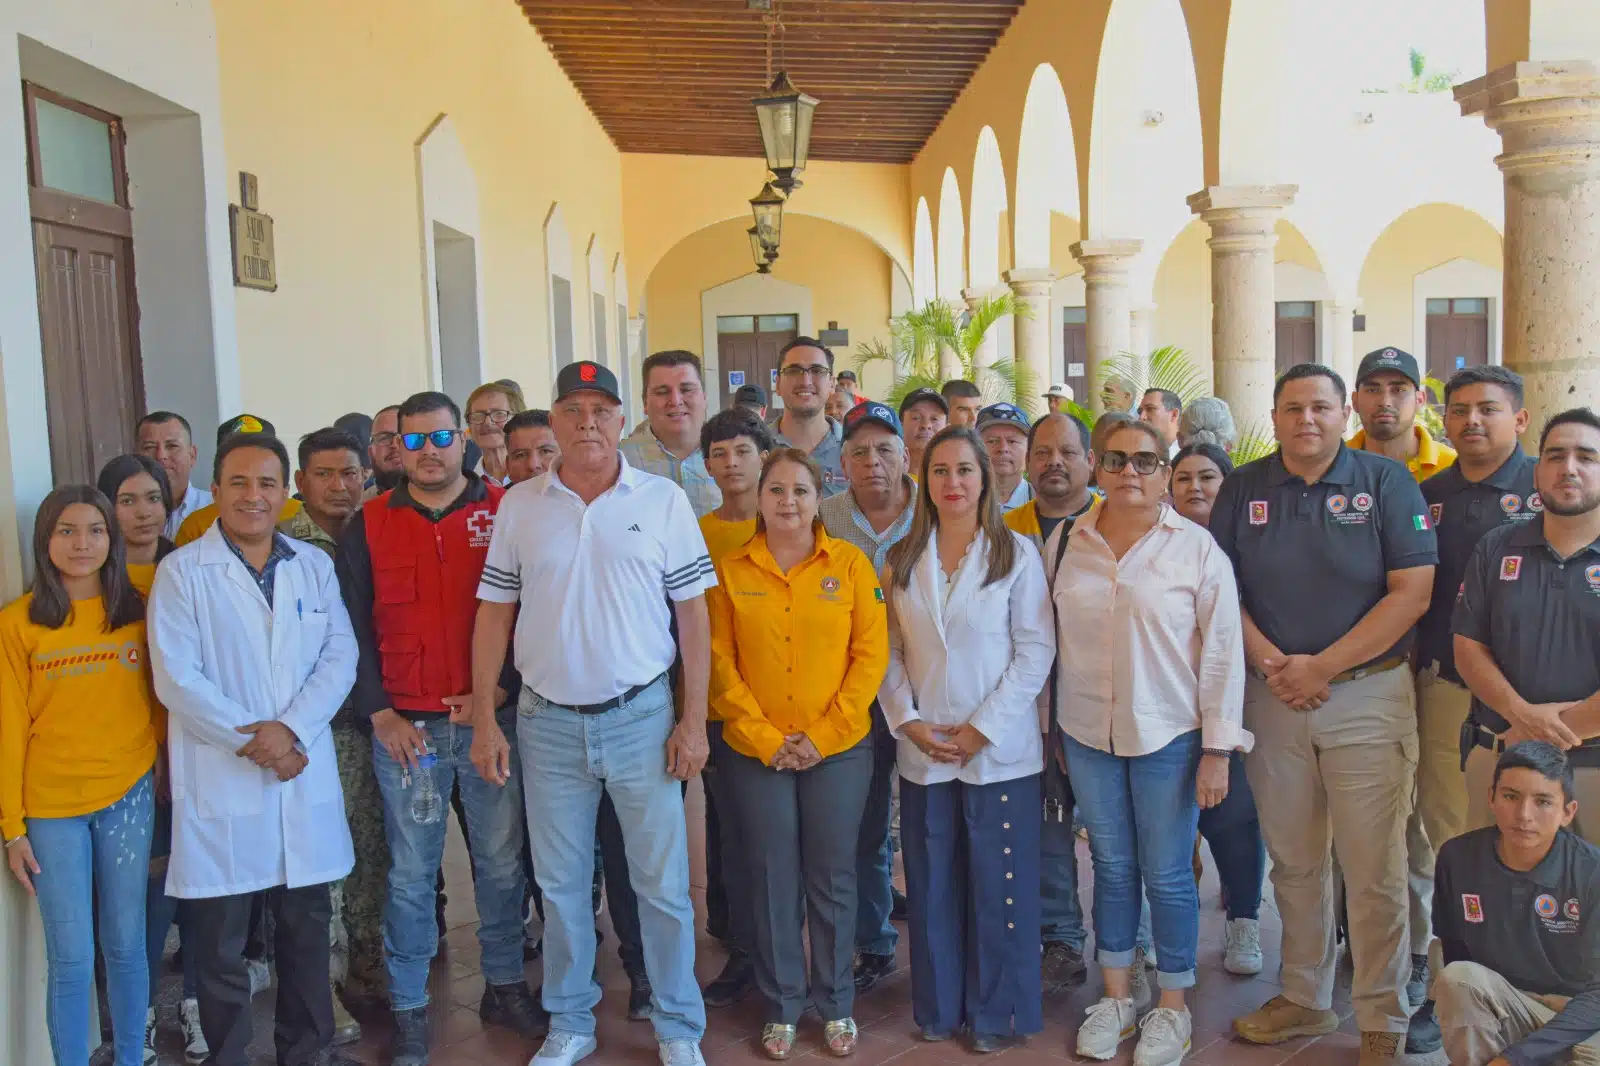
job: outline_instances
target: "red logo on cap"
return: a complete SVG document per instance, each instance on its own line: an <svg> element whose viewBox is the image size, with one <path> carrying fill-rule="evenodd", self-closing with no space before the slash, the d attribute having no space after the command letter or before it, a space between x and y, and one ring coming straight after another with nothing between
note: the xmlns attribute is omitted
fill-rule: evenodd
<svg viewBox="0 0 1600 1066"><path fill-rule="evenodd" d="M595 380L596 374L596 369L594 365L590 364L585 364L580 369L580 379L586 382L591 382Z"/></svg>

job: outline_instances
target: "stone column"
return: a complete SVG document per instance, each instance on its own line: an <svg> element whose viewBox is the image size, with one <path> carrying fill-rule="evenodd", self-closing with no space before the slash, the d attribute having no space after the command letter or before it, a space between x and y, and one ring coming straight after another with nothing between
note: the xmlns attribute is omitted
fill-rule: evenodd
<svg viewBox="0 0 1600 1066"><path fill-rule="evenodd" d="M1241 432L1269 427L1275 365L1274 226L1284 207L1292 202L1297 185L1213 186L1187 198L1188 205L1212 230L1208 243L1212 251L1213 385L1216 395L1228 402Z"/></svg>
<svg viewBox="0 0 1600 1066"><path fill-rule="evenodd" d="M1146 357L1154 349L1153 334L1156 308L1152 304L1133 308L1130 314L1130 337L1128 350Z"/></svg>
<svg viewBox="0 0 1600 1066"><path fill-rule="evenodd" d="M1600 66L1588 61L1533 61L1504 66L1453 90L1464 115L1478 115L1501 135L1504 152L1495 159L1505 178L1505 213L1502 362L1525 378L1531 433L1537 434L1546 417L1571 407L1593 403L1600 392L1600 176Z"/></svg>
<svg viewBox="0 0 1600 1066"><path fill-rule="evenodd" d="M1015 340L1015 360L1020 370L1025 367L1025 380L1021 406L1031 412L1037 409L1038 401L1033 397L1048 386L1051 353L1050 332L1052 327L1051 286L1056 276L1047 268L1019 268L1006 272L1004 279L1011 287L1019 312L1014 318Z"/></svg>
<svg viewBox="0 0 1600 1066"><path fill-rule="evenodd" d="M1356 303L1355 299L1339 300L1325 301L1324 307L1328 329L1327 364L1342 376L1348 387L1353 387L1356 367L1354 321Z"/></svg>
<svg viewBox="0 0 1600 1066"><path fill-rule="evenodd" d="M994 364L998 357L997 326L985 335L974 356L974 364L980 371ZM975 288L967 288L961 292L968 312L975 314L989 294L986 290ZM987 375L979 373L977 383L981 386L986 384Z"/></svg>
<svg viewBox="0 0 1600 1066"><path fill-rule="evenodd" d="M1081 400L1097 415L1103 412L1103 366L1121 353L1133 350L1133 328L1131 298L1128 283L1132 261L1142 248L1141 240L1092 240L1077 242L1068 249L1083 268L1086 293L1087 389L1089 395Z"/></svg>

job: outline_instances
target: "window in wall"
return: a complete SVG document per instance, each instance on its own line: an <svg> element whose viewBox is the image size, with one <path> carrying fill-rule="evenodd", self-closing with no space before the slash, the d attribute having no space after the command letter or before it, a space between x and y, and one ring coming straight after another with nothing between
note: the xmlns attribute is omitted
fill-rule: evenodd
<svg viewBox="0 0 1600 1066"><path fill-rule="evenodd" d="M594 337L595 360L603 364L607 363L607 342L606 299L604 293L593 293L592 298L592 310Z"/></svg>
<svg viewBox="0 0 1600 1066"><path fill-rule="evenodd" d="M552 323L556 364L559 369L575 361L575 350L572 293L571 282L566 278L554 274L551 278L552 302Z"/></svg>
<svg viewBox="0 0 1600 1066"><path fill-rule="evenodd" d="M1275 373L1280 374L1297 364L1317 361L1316 303L1312 301L1277 301L1276 306L1275 339L1276 345Z"/></svg>
<svg viewBox="0 0 1600 1066"><path fill-rule="evenodd" d="M1443 381L1460 369L1488 363L1489 302L1487 298L1431 298L1426 301L1426 361L1428 374Z"/></svg>

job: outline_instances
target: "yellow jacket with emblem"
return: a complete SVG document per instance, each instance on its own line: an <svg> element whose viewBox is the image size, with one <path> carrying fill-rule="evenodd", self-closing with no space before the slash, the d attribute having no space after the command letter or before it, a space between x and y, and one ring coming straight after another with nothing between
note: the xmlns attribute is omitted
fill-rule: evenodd
<svg viewBox="0 0 1600 1066"><path fill-rule="evenodd" d="M887 617L882 592L869 559L855 546L826 534L819 521L813 554L784 574L772 555L763 532L727 554L718 566L718 585L708 592L712 659L711 706L724 722L724 738L734 750L768 764L789 735L804 732L824 758L849 749L865 737L870 727L870 708L885 674L889 657Z"/></svg>
<svg viewBox="0 0 1600 1066"><path fill-rule="evenodd" d="M1407 468L1415 480L1420 483L1456 461L1457 454L1452 448L1435 440L1422 425L1413 425L1413 431L1417 440L1417 452L1407 462ZM1366 450L1366 434L1363 428L1357 431L1346 443L1351 449Z"/></svg>

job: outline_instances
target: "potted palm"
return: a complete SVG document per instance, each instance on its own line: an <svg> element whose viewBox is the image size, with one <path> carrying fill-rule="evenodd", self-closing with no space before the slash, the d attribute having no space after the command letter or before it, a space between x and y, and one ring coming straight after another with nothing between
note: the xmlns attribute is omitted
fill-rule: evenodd
<svg viewBox="0 0 1600 1066"><path fill-rule="evenodd" d="M876 339L856 345L856 370L861 374L873 363L888 363L894 374L894 383L884 401L894 408L911 392L923 388L939 389L948 376L943 372L948 363L959 378L975 383L989 401L1010 401L1031 412L1037 382L1031 368L1008 358L985 364L979 362L979 351L990 330L1004 317L1028 314L1009 293L986 297L974 311L961 310L942 298L929 301L921 308L907 312L891 320L889 342Z"/></svg>

